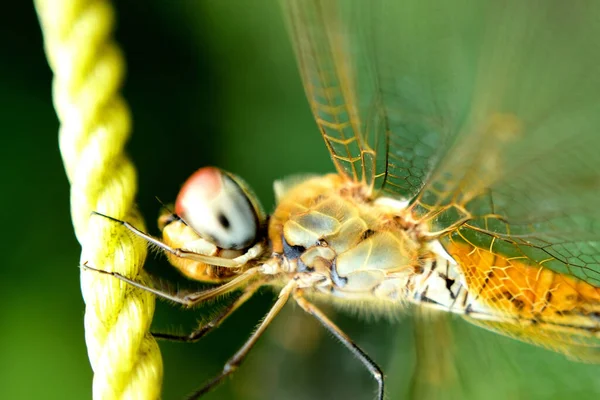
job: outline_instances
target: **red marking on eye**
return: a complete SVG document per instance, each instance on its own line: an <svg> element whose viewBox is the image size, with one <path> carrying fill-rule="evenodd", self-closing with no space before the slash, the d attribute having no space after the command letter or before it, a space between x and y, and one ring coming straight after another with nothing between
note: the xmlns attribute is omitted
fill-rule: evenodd
<svg viewBox="0 0 600 400"><path fill-rule="evenodd" d="M215 167L204 167L199 169L188 178L180 190L175 203L175 213L183 218L189 207L196 205L201 205L214 198L221 192L222 186L222 174L221 170Z"/></svg>

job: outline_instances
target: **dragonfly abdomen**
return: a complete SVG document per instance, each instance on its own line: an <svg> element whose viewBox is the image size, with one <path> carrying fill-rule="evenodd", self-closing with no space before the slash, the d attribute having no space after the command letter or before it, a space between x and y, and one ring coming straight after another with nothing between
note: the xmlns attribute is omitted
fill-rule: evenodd
<svg viewBox="0 0 600 400"><path fill-rule="evenodd" d="M580 279L553 271L539 264L531 265L519 259L510 258L465 244L454 243L447 248L450 253L460 264L465 276L465 282L477 298L499 310L526 319L538 319L546 321L558 321L568 319L574 320L582 316L588 324L594 325L600 330L599 318L588 318L592 316L600 316L600 289Z"/></svg>

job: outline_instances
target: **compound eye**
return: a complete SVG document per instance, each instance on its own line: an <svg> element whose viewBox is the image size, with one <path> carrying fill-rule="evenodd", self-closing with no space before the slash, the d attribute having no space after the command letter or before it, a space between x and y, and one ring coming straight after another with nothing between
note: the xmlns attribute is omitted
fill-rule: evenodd
<svg viewBox="0 0 600 400"><path fill-rule="evenodd" d="M240 178L214 167L205 167L196 171L184 184L178 195L175 205L175 212L193 229L202 237L213 242L217 246L224 249L244 249L256 241L259 226L264 217L262 212L252 193L247 190L246 185Z"/></svg>

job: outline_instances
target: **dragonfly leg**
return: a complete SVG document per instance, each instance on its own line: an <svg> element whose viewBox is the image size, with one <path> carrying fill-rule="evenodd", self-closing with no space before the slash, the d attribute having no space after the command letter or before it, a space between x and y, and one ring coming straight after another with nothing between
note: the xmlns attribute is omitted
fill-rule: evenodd
<svg viewBox="0 0 600 400"><path fill-rule="evenodd" d="M291 294L296 288L296 281L291 280L280 292L277 300L260 324L245 343L226 363L221 373L206 384L204 386L187 397L187 400L194 400L199 398L207 393L219 384L239 367L249 352L266 329L287 302Z"/></svg>
<svg viewBox="0 0 600 400"><path fill-rule="evenodd" d="M216 328L230 315L242 305L255 293L262 283L262 281L257 281L244 288L243 293L239 296L219 313L218 315L208 322L200 326L195 330L189 334L185 335L180 335L164 333L152 333L155 338L165 340L188 343L197 341Z"/></svg>
<svg viewBox="0 0 600 400"><path fill-rule="evenodd" d="M112 276L133 286L152 293L161 298L183 305L187 307L191 307L199 303L219 296L247 285L249 280L259 273L258 267L251 268L240 275L220 286L203 291L184 295L177 295L161 290L153 288L145 284L141 283L115 272L97 269L90 266L86 262L79 267L85 270L93 271L93 272Z"/></svg>
<svg viewBox="0 0 600 400"><path fill-rule="evenodd" d="M165 251L172 254L177 257L205 263L211 265L225 267L237 267L243 265L251 259L256 257L262 251L262 245L258 244L251 248L247 255L243 255L235 259L230 259L205 255L179 248L174 248L168 245L159 239L140 230L126 221L120 220L95 211L92 212L92 213L124 226L124 227L137 236Z"/></svg>
<svg viewBox="0 0 600 400"><path fill-rule="evenodd" d="M357 345L337 326L323 313L314 305L305 298L304 299L302 289L299 289L294 292L294 298L300 307L305 311L313 316L330 332L347 348L356 356L369 371L378 384L377 399L382 400L384 399L384 376L382 371L378 365Z"/></svg>

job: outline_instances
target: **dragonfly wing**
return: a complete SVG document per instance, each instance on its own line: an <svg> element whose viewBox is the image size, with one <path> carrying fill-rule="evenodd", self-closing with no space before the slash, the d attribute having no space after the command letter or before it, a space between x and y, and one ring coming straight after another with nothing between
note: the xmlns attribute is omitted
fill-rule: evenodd
<svg viewBox="0 0 600 400"><path fill-rule="evenodd" d="M452 113L440 108L443 125L455 133L445 136L452 139L432 170L428 180L411 204L412 211L440 234L442 243L462 268L470 291L499 315L518 316L512 320L493 322L480 320L479 324L515 337L563 352L574 358L595 360L600 341L597 336L600 326L600 140L600 75L596 72L600 63L600 2L579 2L577 7L558 1L514 1L475 3L469 20L449 20L451 32L470 32L460 38L462 53L456 69L469 72L456 74L456 82L462 82L470 91L467 104L462 113ZM447 104L452 95L439 97L439 104Z"/></svg>
<svg viewBox="0 0 600 400"><path fill-rule="evenodd" d="M591 363L600 363L600 341L596 338L586 338L578 334L574 334L541 328L536 326L524 326L512 323L494 322L467 317L465 319L474 324L484 328L513 338L528 343L544 347L563 354L576 361Z"/></svg>
<svg viewBox="0 0 600 400"><path fill-rule="evenodd" d="M381 193L404 199L412 198L423 186L427 178L456 133L455 117L467 106L470 89L466 84L471 71L460 69L461 24L447 22L459 19L466 22L472 15L464 15L464 9L435 2L414 2L346 0L284 0L283 4L306 93L313 113L339 173L350 179L367 183L375 194Z"/></svg>
<svg viewBox="0 0 600 400"><path fill-rule="evenodd" d="M464 40L462 47L466 55L463 68L472 71L470 105L458 124L453 124L458 130L451 146L414 202L415 211L432 222L433 229L443 230L465 216L470 220L463 227L482 240L480 247L498 246L498 252L513 247L514 255L522 255L555 271L572 275L600 287L600 133L600 76L597 71L600 60L600 23L600 2L581 2L576 8L559 1L540 2L516 0L492 3L480 7L481 15L468 25L476 39Z"/></svg>
<svg viewBox="0 0 600 400"><path fill-rule="evenodd" d="M414 312L413 325L413 334L415 357L415 363L409 391L409 399L437 399L462 398L455 359L455 345L448 315L440 312L424 308L416 308Z"/></svg>
<svg viewBox="0 0 600 400"><path fill-rule="evenodd" d="M600 76L597 72L600 61L600 2L582 0L575 5L563 1L509 0L490 2L463 0L458 2L373 0L365 1L288 0L284 4L307 97L338 171L349 179L369 183L374 193L409 200L412 213L441 235L441 242L453 257L461 259L472 290L484 290L489 274L497 274L493 290L487 289L489 307L501 313L522 315L520 294L528 293L530 321L543 316L552 321L567 312L586 326L588 338L598 326L600 284ZM553 339L545 327L534 337L535 329L502 321L494 329L513 336L528 337L533 341L578 357L578 344L571 344L577 335L566 333ZM544 271L554 272L551 283L539 279Z"/></svg>
<svg viewBox="0 0 600 400"><path fill-rule="evenodd" d="M359 90L372 85L369 79L359 80L359 71L363 67L357 58L351 56L351 46L356 49L361 43L354 40L356 36L345 19L351 17L352 9L344 7L341 2L312 0L286 0L282 1L306 94L312 111L338 172L350 180L372 182L374 170L371 165L374 159L374 153L363 130L365 120L358 100ZM373 92L373 88L366 88L366 92Z"/></svg>

